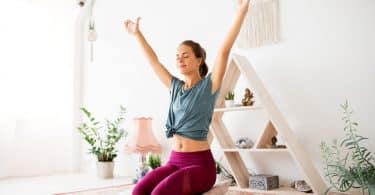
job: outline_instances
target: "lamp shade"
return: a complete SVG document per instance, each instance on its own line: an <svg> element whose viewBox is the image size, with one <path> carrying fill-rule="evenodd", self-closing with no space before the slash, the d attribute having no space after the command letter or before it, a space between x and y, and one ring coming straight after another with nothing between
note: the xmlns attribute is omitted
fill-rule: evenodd
<svg viewBox="0 0 375 195"><path fill-rule="evenodd" d="M161 153L161 146L157 141L154 135L153 136L152 125L152 118L150 117L139 117L133 119L134 123L134 129L130 134L128 143L125 146L125 152L128 153L138 153L145 154L150 152L153 153Z"/></svg>

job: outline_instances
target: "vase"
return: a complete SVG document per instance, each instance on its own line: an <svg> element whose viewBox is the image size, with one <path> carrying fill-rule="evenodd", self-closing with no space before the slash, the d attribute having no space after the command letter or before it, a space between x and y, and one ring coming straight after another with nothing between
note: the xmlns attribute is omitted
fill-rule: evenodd
<svg viewBox="0 0 375 195"><path fill-rule="evenodd" d="M114 162L107 162L97 161L96 166L97 164L97 176L102 179L108 179L113 178Z"/></svg>

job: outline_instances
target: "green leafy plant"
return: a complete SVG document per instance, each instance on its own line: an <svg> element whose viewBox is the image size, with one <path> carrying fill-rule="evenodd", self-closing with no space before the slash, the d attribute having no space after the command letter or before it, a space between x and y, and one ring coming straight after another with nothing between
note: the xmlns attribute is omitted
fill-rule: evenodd
<svg viewBox="0 0 375 195"><path fill-rule="evenodd" d="M329 145L323 141L320 146L321 151L321 155L325 163L324 171L326 178L332 186L325 192L328 193L331 188L334 188L342 193L352 188L362 188L362 193L364 194L366 189L375 184L375 159L372 153L363 145L363 141L369 139L358 134L357 129L358 123L353 121L351 118L353 111L349 107L347 100L341 107L344 115L342 119L345 123L344 131L345 131L346 138L341 141L334 139L332 145Z"/></svg>
<svg viewBox="0 0 375 195"><path fill-rule="evenodd" d="M236 183L236 182L233 175L232 175L230 171L225 168L219 161L215 161L216 163L216 174L221 174L223 175L225 179L231 180L231 185L235 185Z"/></svg>
<svg viewBox="0 0 375 195"><path fill-rule="evenodd" d="M221 174L222 170L221 169L221 165L217 160L216 163L216 174Z"/></svg>
<svg viewBox="0 0 375 195"><path fill-rule="evenodd" d="M231 91L229 91L226 96L225 99L226 100L234 100L234 93Z"/></svg>
<svg viewBox="0 0 375 195"><path fill-rule="evenodd" d="M148 157L147 164L153 169L154 169L161 166L161 159L159 155L155 154L150 154Z"/></svg>
<svg viewBox="0 0 375 195"><path fill-rule="evenodd" d="M116 143L123 137L127 137L127 132L122 128L120 127L121 123L125 120L124 115L126 109L122 106L120 106L120 111L117 117L112 121L105 119L105 124L103 125L92 116L92 115L86 108L82 107L81 110L87 118L87 122L83 122L79 127L76 127L86 141L91 147L88 152L96 155L99 161L111 162L117 155L117 151L115 147Z"/></svg>

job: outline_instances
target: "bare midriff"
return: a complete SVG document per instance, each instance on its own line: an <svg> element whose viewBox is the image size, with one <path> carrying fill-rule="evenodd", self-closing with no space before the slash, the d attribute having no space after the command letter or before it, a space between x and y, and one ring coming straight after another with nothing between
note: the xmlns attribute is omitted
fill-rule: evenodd
<svg viewBox="0 0 375 195"><path fill-rule="evenodd" d="M208 141L204 140L204 141L190 139L190 138L185 137L175 134L173 136L173 150L179 152L189 152L202 151L210 149L210 147Z"/></svg>

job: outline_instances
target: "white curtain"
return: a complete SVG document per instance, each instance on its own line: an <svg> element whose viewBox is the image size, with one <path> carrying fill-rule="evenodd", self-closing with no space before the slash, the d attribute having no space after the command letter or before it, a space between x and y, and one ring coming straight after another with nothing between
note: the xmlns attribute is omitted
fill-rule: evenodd
<svg viewBox="0 0 375 195"><path fill-rule="evenodd" d="M70 171L72 167L72 133L74 129L72 125L73 106L73 41L75 13L75 1L24 1L2 1L0 8L0 24L1 28L0 37L0 161L0 178L16 176L28 176L52 174Z"/></svg>

